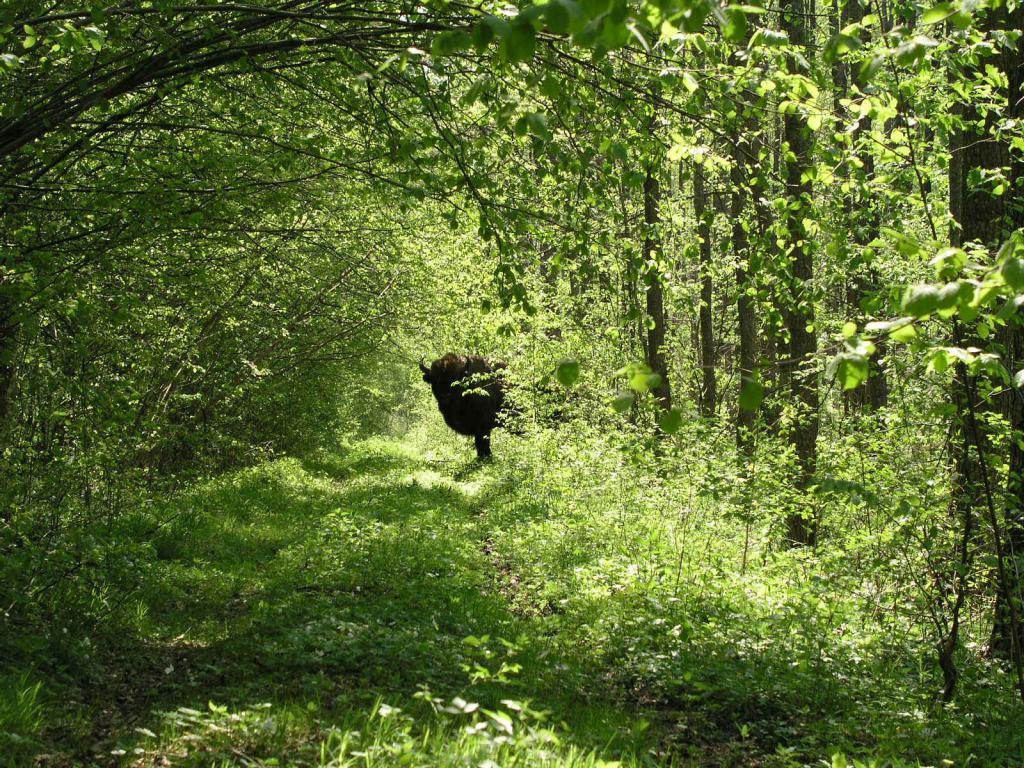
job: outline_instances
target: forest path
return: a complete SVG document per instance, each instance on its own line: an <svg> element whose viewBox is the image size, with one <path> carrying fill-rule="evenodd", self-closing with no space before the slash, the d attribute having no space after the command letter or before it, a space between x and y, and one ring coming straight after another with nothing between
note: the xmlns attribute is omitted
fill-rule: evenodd
<svg viewBox="0 0 1024 768"><path fill-rule="evenodd" d="M657 739L641 709L611 689L608 672L555 630L545 612L526 610L518 579L492 550L486 491L489 466L470 463L431 462L399 443L374 439L343 455L303 461L286 458L221 478L175 500L169 524L155 543L159 558L141 590L141 640L121 643L104 680L86 695L90 716L78 722L80 747L70 765L488 765L600 765L606 760L649 765Z"/></svg>

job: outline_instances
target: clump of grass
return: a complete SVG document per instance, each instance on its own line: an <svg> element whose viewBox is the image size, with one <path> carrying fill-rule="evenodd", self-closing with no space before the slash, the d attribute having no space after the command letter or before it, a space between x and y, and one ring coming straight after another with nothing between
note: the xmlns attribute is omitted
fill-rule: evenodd
<svg viewBox="0 0 1024 768"><path fill-rule="evenodd" d="M39 733L44 723L44 711L41 701L42 683L33 680L28 674L0 675L0 764L17 765L35 752L39 744Z"/></svg>

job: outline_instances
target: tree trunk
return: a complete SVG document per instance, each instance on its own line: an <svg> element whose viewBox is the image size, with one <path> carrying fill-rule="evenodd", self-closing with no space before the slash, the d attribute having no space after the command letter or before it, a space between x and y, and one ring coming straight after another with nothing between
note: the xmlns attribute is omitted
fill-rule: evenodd
<svg viewBox="0 0 1024 768"><path fill-rule="evenodd" d="M1024 658L1024 602L1021 589L1024 566L1024 439L1024 391L1011 387L1002 400L1003 411L1010 424L1009 454L1004 527L1004 550L1007 558L1000 570L991 646L993 653L1014 660L1019 674ZM1019 201L1024 188L1024 158L1019 148L1013 151L1004 143L999 143L999 156L990 159L1008 167L1011 192L997 199L1001 210L992 210L998 230L988 244L997 248L1009 234L1024 226L1024 209ZM1024 117L1024 54L1019 43L1005 50L997 58L997 65L1006 75L1008 84L1005 119L1020 122ZM1012 374L1024 366L1024 330L1019 310L1009 320L1001 335L1004 348L1005 363ZM1018 6L1009 14L1004 6L989 19L990 28L1024 29L1024 8ZM962 224L965 238L971 231L970 221L980 215L973 210L975 195L965 195ZM978 232L978 240L987 233Z"/></svg>
<svg viewBox="0 0 1024 768"><path fill-rule="evenodd" d="M800 491L807 491L813 483L816 471L817 449L816 444L819 426L819 397L815 359L817 351L813 287L814 269L812 242L802 223L811 215L811 183L803 178L810 162L811 136L801 115L789 113L784 116L783 137L785 148L784 175L789 208L786 221L789 270L785 276L786 304L785 319L790 342L790 380L791 402L796 412L790 433L798 464L796 484ZM805 0L786 0L781 6L783 26L794 46L805 47L808 14L812 11ZM787 518L787 540L795 545L814 545L816 537L816 521L812 510L808 505L790 512ZM800 71L796 57L790 56L788 63L789 72Z"/></svg>
<svg viewBox="0 0 1024 768"><path fill-rule="evenodd" d="M754 299L750 292L752 286L748 269L750 252L748 233L744 225L743 214L749 194L749 162L750 142L745 138L737 137L733 146L733 164L730 172L731 194L729 215L732 223L731 247L736 261L735 275L737 291L738 351L738 364L741 388L744 381L752 379L756 376L757 343L757 326ZM756 413L752 410L739 408L737 413L736 434L737 447L742 455L749 455L753 448L752 437Z"/></svg>
<svg viewBox="0 0 1024 768"><path fill-rule="evenodd" d="M646 310L648 318L647 341L647 364L652 371L660 376L660 382L652 391L660 406L666 410L671 407L671 391L666 360L666 315L664 305L664 290L658 266L658 257L660 249L660 235L657 230L659 223L660 186L655 169L649 166L646 171L643 189L645 230L643 244L643 255L646 289Z"/></svg>
<svg viewBox="0 0 1024 768"><path fill-rule="evenodd" d="M865 145L866 137L870 136L872 122L870 116L862 116L857 121L850 137L860 168L846 164L843 171L857 182L843 200L843 218L852 236L850 240L864 252L864 247L878 238L880 234L879 216L873 199L864 192L875 176L874 156ZM888 384L884 368L878 362L884 354L885 340L880 338L876 340L877 352L869 362L869 377L863 386L848 392L849 402L856 407L871 411L886 406L888 399ZM872 262L862 262L858 259L850 264L851 280L847 292L847 311L861 323L868 319L864 304L879 288L878 274ZM832 70L836 86L835 111L844 119L850 119L850 113L840 102L849 96L850 81L862 93L865 86L859 67L850 67L838 59ZM866 12L860 0L847 0L837 21L837 28L861 22ZM866 41L868 36L866 30L861 37Z"/></svg>
<svg viewBox="0 0 1024 768"><path fill-rule="evenodd" d="M757 112L753 109L751 93L756 89L745 84L739 91L736 117L731 122L731 152L730 187L727 212L731 223L731 238L729 246L735 260L735 275L737 298L737 325L738 337L737 364L739 375L738 397L742 392L744 383L756 378L758 353L757 322L751 264L754 253L751 247L747 221L744 216L748 202L754 202L755 212L757 203L752 192L755 183L751 178L753 167L751 160L756 150L752 136L758 135ZM745 462L753 452L753 433L756 417L755 410L737 408L736 442L739 459ZM734 52L730 59L731 66L740 67L745 64ZM749 30L744 42L750 42Z"/></svg>
<svg viewBox="0 0 1024 768"><path fill-rule="evenodd" d="M15 358L17 353L17 327L14 317L14 301L8 296L0 295L0 455L8 445L8 439L11 428L12 402L16 370Z"/></svg>
<svg viewBox="0 0 1024 768"><path fill-rule="evenodd" d="M700 242L701 302L699 312L699 330L701 357L702 380L700 400L702 414L708 418L714 417L717 407L716 361L713 322L713 289L711 227L714 213L708 211L704 172L699 165L694 167L693 186L694 210L698 225L698 234Z"/></svg>

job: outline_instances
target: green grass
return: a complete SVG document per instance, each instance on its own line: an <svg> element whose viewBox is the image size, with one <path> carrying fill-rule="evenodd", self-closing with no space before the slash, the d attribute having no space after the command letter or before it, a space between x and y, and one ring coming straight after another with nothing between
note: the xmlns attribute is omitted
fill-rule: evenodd
<svg viewBox="0 0 1024 768"><path fill-rule="evenodd" d="M603 759L643 763L646 721L638 707L614 701L603 678L607 675L549 637L543 619L517 611L506 595L509 575L495 562L479 500L491 469L470 464L430 463L399 444L372 440L341 456L281 460L212 481L161 506L154 516L168 519L153 541L154 559L135 598L134 626L109 647L101 682L83 688L77 706L60 713L57 700L49 701L50 738L68 761L169 761L174 765L253 764L306 765L475 765L489 759L501 765L599 765Z"/></svg>
<svg viewBox="0 0 1024 768"><path fill-rule="evenodd" d="M405 442L371 439L330 455L275 461L215 479L146 506L108 535L136 543L133 590L66 654L73 663L54 663L55 640L42 643L31 673L1 678L0 727L7 763L52 765L537 766L659 765L776 766L831 764L834 753L856 755L880 765L1011 765L1024 760L1024 719L994 665L964 655L965 682L955 708L934 707L935 669L911 631L886 631L861 608L847 550L814 556L766 550L764 532L755 530L744 558L745 529L722 466L699 466L688 475L669 476L584 436L570 453L555 433L499 443L499 459L484 466L471 461L464 444L414 434ZM767 485L757 503L776 504Z"/></svg>
<svg viewBox="0 0 1024 768"><path fill-rule="evenodd" d="M10 763L28 761L39 745L36 736L43 724L43 710L39 700L39 695L42 685L39 681L34 681L26 674L0 676L0 751Z"/></svg>

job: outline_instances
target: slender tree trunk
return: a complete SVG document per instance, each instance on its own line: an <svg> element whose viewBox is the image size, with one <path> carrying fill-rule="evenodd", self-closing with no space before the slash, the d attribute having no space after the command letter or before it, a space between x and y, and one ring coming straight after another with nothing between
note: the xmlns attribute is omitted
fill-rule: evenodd
<svg viewBox="0 0 1024 768"><path fill-rule="evenodd" d="M785 318L790 341L791 401L796 411L791 436L798 464L797 489L807 491L813 483L816 471L819 418L819 396L815 358L817 351L813 286L814 270L812 239L805 230L803 221L811 215L811 183L803 178L810 161L812 138L803 118L794 112L784 116L783 137L785 148L784 174L789 208L786 223L790 269L786 277L786 307ZM782 24L793 44L802 48L806 43L807 20L812 8L807 0L784 0L781 6ZM816 537L816 520L809 506L791 511L787 518L787 540L796 545L814 545ZM799 63L791 56L788 63L790 72L799 72Z"/></svg>
<svg viewBox="0 0 1024 768"><path fill-rule="evenodd" d="M693 183L694 210L698 225L698 234L700 241L701 302L699 313L699 329L702 377L701 396L701 408L703 416L710 418L715 415L717 408L716 360L713 321L713 289L711 227L714 214L708 210L705 183L704 170L697 164L694 168Z"/></svg>
<svg viewBox="0 0 1024 768"><path fill-rule="evenodd" d="M744 381L754 379L756 375L757 343L757 322L749 270L750 243L744 219L745 205L749 195L749 160L750 142L744 137L737 137L733 146L733 162L730 174L731 194L729 214L732 224L731 245L736 261L735 276L737 291L738 349L738 364L741 388ZM752 434L756 415L754 411L740 408L737 414L736 433L737 447L744 456L752 451Z"/></svg>
<svg viewBox="0 0 1024 768"><path fill-rule="evenodd" d="M753 252L751 246L746 215L748 202L753 202L751 157L755 151L755 144L751 137L759 133L752 102L753 87L748 83L743 83L736 103L737 115L732 121L730 185L727 210L731 226L730 248L735 259L735 274L737 301L739 395L745 383L755 379L758 353L757 322L751 267ZM736 441L739 459L748 459L753 450L753 433L756 417L755 410L737 408ZM743 64L734 52L729 62L736 68ZM751 38L748 31L746 42Z"/></svg>
<svg viewBox="0 0 1024 768"><path fill-rule="evenodd" d="M875 175L874 156L865 145L866 138L870 135L872 124L870 116L862 116L857 120L850 139L859 168L847 163L842 170L854 182L851 193L843 197L843 220L851 235L850 240L861 249L858 258L850 263L851 279L847 292L847 311L861 322L867 319L864 303L878 290L878 274L873 264L860 262L860 254L864 253L864 247L878 238L880 233L880 222L874 200L865 191ZM869 377L865 384L848 393L849 402L858 408L876 410L886 405L888 398L888 384L885 371L878 361L884 354L885 340L880 338L876 341L877 353L869 363ZM850 96L850 83L862 91L866 84L861 76L859 67L851 67L838 58L833 67L835 86L835 112L847 121L851 116L842 101ZM834 0L835 29L863 21L865 10L860 0L847 0L840 15L837 8L838 0Z"/></svg>
<svg viewBox="0 0 1024 768"><path fill-rule="evenodd" d="M659 216L660 188L656 169L649 166L646 171L643 189L645 230L643 244L643 254L646 289L646 310L648 319L647 340L647 364L652 371L660 376L660 382L652 391L660 406L666 410L671 407L671 390L666 359L666 317L663 286L658 266L658 257L660 250L660 235L657 230L660 221Z"/></svg>
<svg viewBox="0 0 1024 768"><path fill-rule="evenodd" d="M17 353L17 327L14 320L14 301L0 293L0 456L7 445L11 430L12 402L16 372L15 358Z"/></svg>
<svg viewBox="0 0 1024 768"><path fill-rule="evenodd" d="M640 352L646 358L646 340L644 333L643 319L639 303L639 291L640 275L636 260L630 253L625 260L625 268L621 274L621 312L624 319L626 332L622 336L622 354L627 359L635 359ZM631 226L631 215L629 203L629 194L624 184L619 184L619 198L622 226L620 237L625 242L629 242L637 235Z"/></svg>

